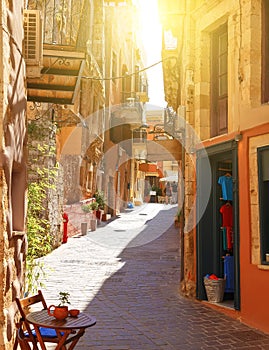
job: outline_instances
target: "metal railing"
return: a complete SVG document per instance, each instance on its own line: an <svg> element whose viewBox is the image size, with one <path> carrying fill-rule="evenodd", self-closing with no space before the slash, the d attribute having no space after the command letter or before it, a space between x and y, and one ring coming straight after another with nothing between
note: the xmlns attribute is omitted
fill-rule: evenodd
<svg viewBox="0 0 269 350"><path fill-rule="evenodd" d="M36 0L35 3L31 3L29 9L40 10L42 14L43 28L43 44L50 44L61 45L76 46L77 44L78 34L80 29L80 25L84 22L80 19L82 19L83 13L83 8L84 0L50 0L40 1Z"/></svg>

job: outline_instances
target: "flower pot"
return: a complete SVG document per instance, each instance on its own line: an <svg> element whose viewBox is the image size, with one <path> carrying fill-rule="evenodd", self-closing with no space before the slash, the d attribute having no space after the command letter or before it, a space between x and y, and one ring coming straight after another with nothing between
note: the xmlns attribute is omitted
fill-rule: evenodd
<svg viewBox="0 0 269 350"><path fill-rule="evenodd" d="M68 307L66 306L60 306L50 305L48 309L48 313L50 316L54 316L57 320L63 320L68 317Z"/></svg>
<svg viewBox="0 0 269 350"><path fill-rule="evenodd" d="M87 222L83 222L82 224L81 222L81 235L86 235L87 231Z"/></svg>
<svg viewBox="0 0 269 350"><path fill-rule="evenodd" d="M91 219L90 222L90 227L91 231L95 231L97 226L97 220L95 219Z"/></svg>
<svg viewBox="0 0 269 350"><path fill-rule="evenodd" d="M100 209L99 208L96 212L96 217L100 222L102 219L102 215L104 214L104 210Z"/></svg>

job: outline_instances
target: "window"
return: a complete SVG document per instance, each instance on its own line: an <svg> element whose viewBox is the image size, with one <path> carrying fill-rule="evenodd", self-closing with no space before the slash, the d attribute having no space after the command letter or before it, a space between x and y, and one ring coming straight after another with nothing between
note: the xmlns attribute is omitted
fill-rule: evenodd
<svg viewBox="0 0 269 350"><path fill-rule="evenodd" d="M117 56L115 52L113 52L112 55L112 74L113 82L116 83L116 79L114 78L116 78L118 74L117 73Z"/></svg>
<svg viewBox="0 0 269 350"><path fill-rule="evenodd" d="M122 80L122 101L123 103L127 101L127 98L131 97L131 88L132 76L128 74L128 70L126 65L124 63L122 69L122 74L124 77Z"/></svg>
<svg viewBox="0 0 269 350"><path fill-rule="evenodd" d="M258 148L258 167L259 201L260 225L260 236L261 256L261 260L262 264L269 264L269 262L266 262L266 256L269 252L269 217L268 213L269 203L269 146Z"/></svg>
<svg viewBox="0 0 269 350"><path fill-rule="evenodd" d="M268 103L269 101L269 0L263 0L262 5L262 75L261 79L262 83L262 103Z"/></svg>
<svg viewBox="0 0 269 350"><path fill-rule="evenodd" d="M228 42L227 27L225 24L212 34L211 51L211 59L212 63L211 68L211 137L227 133L228 129L228 68L227 64L228 48Z"/></svg>
<svg viewBox="0 0 269 350"><path fill-rule="evenodd" d="M135 129L134 131L133 129L133 142L136 143L145 143L147 140L147 132L144 130L139 129Z"/></svg>

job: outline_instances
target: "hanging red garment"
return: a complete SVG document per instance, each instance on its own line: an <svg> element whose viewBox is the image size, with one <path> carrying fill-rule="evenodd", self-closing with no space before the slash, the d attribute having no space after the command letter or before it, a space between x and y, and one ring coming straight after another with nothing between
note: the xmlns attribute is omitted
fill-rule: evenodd
<svg viewBox="0 0 269 350"><path fill-rule="evenodd" d="M226 244L226 246L228 250L232 250L233 246L233 233L232 229L233 225L233 208L232 206L229 202L221 206L220 211L220 212L222 215L222 226L224 230Z"/></svg>
<svg viewBox="0 0 269 350"><path fill-rule="evenodd" d="M230 250L233 248L233 236L232 227L226 227L226 231L227 243L227 249Z"/></svg>
<svg viewBox="0 0 269 350"><path fill-rule="evenodd" d="M225 227L232 227L233 225L233 208L231 204L229 203L225 203L227 204L222 205L220 209L220 213L222 214L222 226Z"/></svg>

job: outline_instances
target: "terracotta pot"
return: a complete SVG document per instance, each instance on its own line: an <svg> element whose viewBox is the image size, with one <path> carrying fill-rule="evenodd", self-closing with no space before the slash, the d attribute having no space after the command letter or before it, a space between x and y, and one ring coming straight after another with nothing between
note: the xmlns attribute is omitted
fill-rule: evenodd
<svg viewBox="0 0 269 350"><path fill-rule="evenodd" d="M95 219L91 219L90 222L90 227L91 231L95 231L97 227L97 220Z"/></svg>
<svg viewBox="0 0 269 350"><path fill-rule="evenodd" d="M104 210L100 209L99 208L96 212L96 218L99 220L103 219L102 218L102 216L104 212Z"/></svg>
<svg viewBox="0 0 269 350"><path fill-rule="evenodd" d="M56 319L61 320L62 320L68 317L68 307L66 306L60 306L50 305L48 309L48 313L50 316L54 316Z"/></svg>

